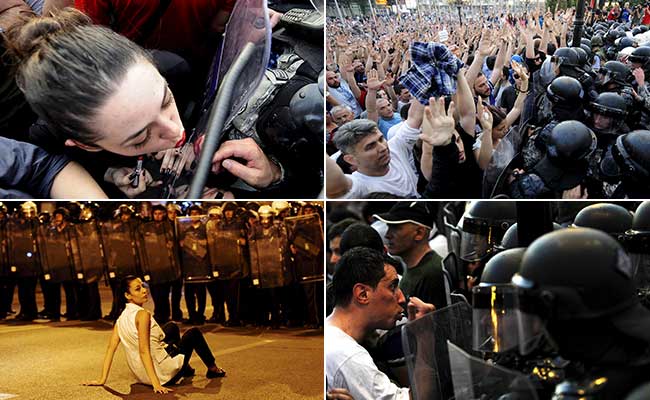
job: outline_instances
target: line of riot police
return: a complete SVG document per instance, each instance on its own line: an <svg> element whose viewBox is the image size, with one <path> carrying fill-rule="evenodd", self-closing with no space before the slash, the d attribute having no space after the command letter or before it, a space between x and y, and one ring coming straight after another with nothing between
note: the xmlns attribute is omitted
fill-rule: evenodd
<svg viewBox="0 0 650 400"><path fill-rule="evenodd" d="M318 285L322 286L323 274L322 248L323 243L319 204L278 201L269 206L254 202L203 203L205 210L198 204L184 203L188 215L184 215L181 205L174 203L152 205L146 202L138 203L139 214L133 205L122 204L111 213L114 205L69 203L53 212L37 214L37 205L32 202L22 203L19 211L9 215L6 205L0 209L1 258L0 263L0 317L6 317L10 312L16 286L21 310L16 318L27 321L42 318L58 321L61 316L61 285L65 290L67 319L95 320L101 318L99 283L103 278L113 291L112 310L103 318L116 319L119 278L126 275L140 276L149 285L154 303L154 317L160 324L170 320L183 321L180 305L183 290L191 324L205 323L206 291L211 295L214 312L209 321L235 326L245 323L274 326L287 325L322 325ZM45 306L39 314L36 304L36 284L40 280Z"/></svg>
<svg viewBox="0 0 650 400"><path fill-rule="evenodd" d="M614 204L554 203L474 202L458 214L451 203L443 211L450 254L442 263L453 293L448 306L401 326L401 344L409 381L401 381L402 385L409 385L412 399L549 399L560 400L577 399L594 400L650 398L650 313L648 300L650 261L650 202ZM398 367L389 372L401 377Z"/></svg>
<svg viewBox="0 0 650 400"><path fill-rule="evenodd" d="M494 151L509 154L506 150L514 148L517 155L506 165L495 157L484 175L484 196L507 196L513 198L561 198L564 191L574 189L573 198L649 198L650 190L650 36L646 26L633 27L609 21L586 26L581 39L571 47L553 48L541 65L528 63L531 75L531 89L518 127L511 130ZM546 49L536 49L535 52L546 54Z"/></svg>

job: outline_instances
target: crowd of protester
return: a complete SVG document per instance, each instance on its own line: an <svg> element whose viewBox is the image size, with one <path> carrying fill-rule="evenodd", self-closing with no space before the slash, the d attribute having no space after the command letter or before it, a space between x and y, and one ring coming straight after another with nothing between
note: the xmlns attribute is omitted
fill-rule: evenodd
<svg viewBox="0 0 650 400"><path fill-rule="evenodd" d="M406 14L328 19L326 95L327 107L327 196L333 198L646 198L650 188L650 125L650 94L646 77L650 70L650 35L644 21L650 18L650 8L622 9L612 2L612 12L606 13L594 8L587 11L581 37L574 40L574 9L541 10L532 8L522 13L484 13L461 24L456 15L425 7Z"/></svg>

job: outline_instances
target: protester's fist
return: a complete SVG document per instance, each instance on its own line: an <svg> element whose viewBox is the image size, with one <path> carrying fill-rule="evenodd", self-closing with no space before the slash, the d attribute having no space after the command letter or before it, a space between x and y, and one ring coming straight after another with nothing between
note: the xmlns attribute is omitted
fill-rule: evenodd
<svg viewBox="0 0 650 400"><path fill-rule="evenodd" d="M423 301L416 297L410 297L407 305L407 309L408 319L411 321L415 320L431 312L435 311L435 306L432 304L423 302Z"/></svg>

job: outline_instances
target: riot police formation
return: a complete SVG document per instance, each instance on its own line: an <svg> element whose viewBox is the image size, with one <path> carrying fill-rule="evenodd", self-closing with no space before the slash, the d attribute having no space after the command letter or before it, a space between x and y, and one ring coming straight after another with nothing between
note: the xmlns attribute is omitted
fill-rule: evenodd
<svg viewBox="0 0 650 400"><path fill-rule="evenodd" d="M650 287L650 203L575 203L576 207L546 202L477 202L466 205L460 214L454 214L453 207L439 206L446 222L439 229L448 240L450 253L459 252L461 262L455 266L443 260L442 267L448 274L450 291L467 296L450 297L447 306L400 321L401 316L395 316L394 302L412 305L399 289L383 294L383 280L373 285L360 269L357 277L338 278L337 273L346 263L338 265L328 294L340 302L345 295L337 285L358 286L352 293L354 304L343 309L344 313L363 313L364 324L390 329L396 322L402 340L393 340L388 350L382 347L388 334L378 331L379 339L362 340L340 325L335 318L326 320L326 342L331 331L333 340L327 343L327 378L328 390L342 386L353 395L391 393L416 399L446 398L465 399L575 399L598 400L647 398L650 379L650 314L648 298ZM372 383L355 381L347 362L357 366L359 376L372 372L377 377ZM480 272L476 274L470 261L480 261ZM453 282L453 270L457 270L462 282ZM354 353L347 340L348 336L356 341ZM386 276L395 276L391 268L384 267ZM388 363L384 357L387 351L394 355ZM460 247L453 243L460 231ZM455 217L461 230L450 223ZM369 291L365 298L362 287Z"/></svg>
<svg viewBox="0 0 650 400"><path fill-rule="evenodd" d="M214 314L208 321L231 326L250 324L261 326L316 326L323 323L317 313L319 308L315 301L316 289L302 291L302 286L323 284L322 254L323 244L321 219L317 212L319 205L297 204L295 209L287 203L285 221L275 218L275 209L266 203L258 204L261 214L237 202L151 204L146 216L135 212L139 204L121 204L112 212L114 205L89 203L66 204L56 208L54 203L25 202L0 204L0 319L10 318L17 311L16 320L32 321L36 319L61 320L96 320L102 318L99 285L103 282L114 290L121 276L132 274L139 276L149 286L154 302L154 318L160 323L175 320L197 325L205 323L206 287L211 295ZM38 312L35 292L40 281L45 308ZM41 222L38 217L40 207L53 209L50 220ZM189 315L185 321L180 305L183 292ZM20 310L11 310L17 286ZM65 293L65 314L62 313L62 287ZM112 309L104 318L111 320L116 318Z"/></svg>

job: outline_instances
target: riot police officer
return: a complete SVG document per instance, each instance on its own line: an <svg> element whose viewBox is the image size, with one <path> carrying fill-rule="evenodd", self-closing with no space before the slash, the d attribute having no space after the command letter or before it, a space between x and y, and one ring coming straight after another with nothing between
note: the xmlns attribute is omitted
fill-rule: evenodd
<svg viewBox="0 0 650 400"><path fill-rule="evenodd" d="M589 165L589 158L596 148L597 142L595 134L586 126L582 123L577 121L563 121L553 128L546 145L546 156L526 173L515 176L510 185L510 197L521 198L560 197L563 191L576 187L582 183L587 174Z"/></svg>
<svg viewBox="0 0 650 400"><path fill-rule="evenodd" d="M597 136L599 149L607 149L615 139L617 135L629 132L629 129L625 123L628 113L628 107L623 97L616 93L608 92L604 92L599 95L590 105L591 116L588 125Z"/></svg>
<svg viewBox="0 0 650 400"><path fill-rule="evenodd" d="M518 345L522 354L528 354L536 349L543 339L554 345L561 356L583 366L566 371L566 381L556 386L554 399L584 398L589 399L619 399L648 380L650 369L650 312L639 304L634 285L632 263L623 248L609 234L589 228L577 228L551 232L534 241L525 252L519 272L513 277L512 282L518 289L519 331Z"/></svg>
<svg viewBox="0 0 650 400"><path fill-rule="evenodd" d="M201 206L194 204L189 209L189 216L194 217L190 226L178 237L181 249L181 258L183 266L198 265L205 265L209 264L209 260L207 256L207 237L205 224L199 218L203 213ZM188 323L192 325L202 325L205 321L205 313L207 293L206 290L206 283L200 282L193 282L185 281L185 300L189 315Z"/></svg>
<svg viewBox="0 0 650 400"><path fill-rule="evenodd" d="M8 208L4 203L0 202L0 320L6 318L8 314L13 314L12 305L16 284L15 278L11 277L9 268L8 251L7 247L8 243L7 230L6 226L8 217Z"/></svg>
<svg viewBox="0 0 650 400"><path fill-rule="evenodd" d="M583 208L576 216L572 226L574 228L579 227L597 229L609 234L616 240L621 240L621 236L632 227L633 217L631 213L626 209L619 205L608 203L598 203Z"/></svg>
<svg viewBox="0 0 650 400"><path fill-rule="evenodd" d="M37 211L37 205L31 201L27 201L21 205L20 215L17 217L12 230L9 235L19 235L23 237L21 250L16 249L14 244L10 245L12 254L9 260L12 272L17 275L18 295L20 306L20 311L16 319L24 321L33 321L37 316L36 291L37 278L39 274L40 266L38 259L36 243ZM15 242L17 238L12 238L12 242ZM16 265L19 263L23 265Z"/></svg>
<svg viewBox="0 0 650 400"><path fill-rule="evenodd" d="M497 251L497 247L508 228L515 223L517 216L515 202L498 202L478 201L471 204L463 216L459 258L467 264L468 287L470 288L477 284L486 263Z"/></svg>
<svg viewBox="0 0 650 400"><path fill-rule="evenodd" d="M608 61L602 66L598 72L598 78L596 82L596 87L599 92L612 92L620 94L624 99L629 110L633 108L635 104L634 95L632 89L632 83L634 78L630 69L628 66L618 61Z"/></svg>
<svg viewBox="0 0 650 400"><path fill-rule="evenodd" d="M624 246L628 252L633 263L634 279L638 289L643 299L648 299L650 294L650 201L644 201L636 210L632 222L631 228L627 230L621 239Z"/></svg>
<svg viewBox="0 0 650 400"><path fill-rule="evenodd" d="M610 185L609 197L614 198L646 198L650 197L650 130L636 130L629 133L619 136L601 161L600 170Z"/></svg>
<svg viewBox="0 0 650 400"><path fill-rule="evenodd" d="M561 76L554 79L551 84L547 87L546 92L547 104L550 108L547 115L542 122L542 128L534 133L527 142L523 151L524 165L524 169L530 169L541 160L546 152L548 141L552 131L560 122L572 120L581 121L585 121L585 114L583 106L584 96L584 91L581 84L577 79L566 76ZM541 110L540 115L548 112Z"/></svg>

